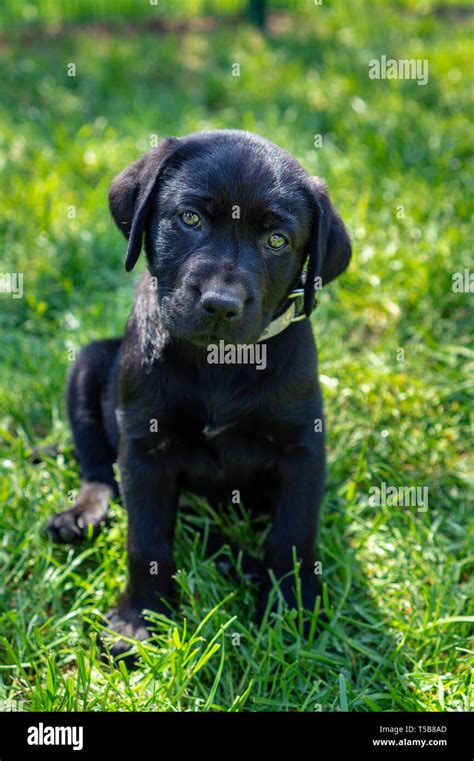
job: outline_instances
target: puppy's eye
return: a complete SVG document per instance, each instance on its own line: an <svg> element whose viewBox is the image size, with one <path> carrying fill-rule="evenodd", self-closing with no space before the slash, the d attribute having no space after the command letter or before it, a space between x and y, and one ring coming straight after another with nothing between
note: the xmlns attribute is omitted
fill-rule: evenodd
<svg viewBox="0 0 474 761"><path fill-rule="evenodd" d="M274 233L268 237L265 245L269 248L274 251L279 251L286 247L289 241L286 237L278 233Z"/></svg>
<svg viewBox="0 0 474 761"><path fill-rule="evenodd" d="M201 225L201 217L197 213L190 211L186 211L180 215L182 222L188 227L198 229Z"/></svg>

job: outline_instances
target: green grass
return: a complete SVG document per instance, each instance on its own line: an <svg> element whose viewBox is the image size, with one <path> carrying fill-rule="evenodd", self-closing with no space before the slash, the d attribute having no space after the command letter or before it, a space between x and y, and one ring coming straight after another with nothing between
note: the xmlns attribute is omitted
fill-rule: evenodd
<svg viewBox="0 0 474 761"><path fill-rule="evenodd" d="M469 710L473 706L472 685L472 508L469 496L469 345L468 293L453 293L452 274L469 266L469 162L472 133L469 123L470 39L466 22L428 12L433 4L347 1L315 7L309 2L301 16L284 17L266 38L245 24L164 36L142 30L131 34L69 32L55 37L19 39L17 32L1 44L0 131L2 272L24 272L24 299L1 294L0 487L1 639L0 699L27 710L314 711ZM153 642L140 646L142 664L133 674L99 661L96 642L106 612L124 585L126 517L119 504L113 507L113 520L96 541L74 549L55 546L42 534L48 516L66 507L79 482L64 413L63 390L71 352L95 338L121 333L131 304L134 279L123 270L124 243L107 213L106 190L114 175L149 147L150 135L182 134L206 127L234 127L255 130L294 153L310 171L326 178L334 201L352 233L355 255L349 273L328 288L313 319L318 344L328 426L329 481L322 514L320 553L329 626L319 637L301 638L296 615L282 612L274 628L252 624L257 591L243 580L236 586L218 574L195 530L220 523L227 536L260 553L265 531L252 531L246 511L216 517L204 502L195 500L195 513L179 517L176 542L180 604L174 623L155 617ZM381 56L428 58L430 79L425 88L412 81L369 81L368 59ZM369 488L381 484L429 487L429 509L370 506ZM28 460L32 446L60 443L61 454L35 466ZM241 78L230 75L233 62L241 64ZM312 146L316 133L323 134L323 149ZM67 77L66 67L75 62L78 76ZM204 7L196 2L185 7L196 12Z"/></svg>

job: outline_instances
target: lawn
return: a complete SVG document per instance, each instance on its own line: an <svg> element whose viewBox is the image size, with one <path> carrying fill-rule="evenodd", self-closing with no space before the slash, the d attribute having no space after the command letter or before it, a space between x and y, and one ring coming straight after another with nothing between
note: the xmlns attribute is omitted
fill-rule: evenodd
<svg viewBox="0 0 474 761"><path fill-rule="evenodd" d="M8 2L0 37L1 272L23 273L23 299L0 292L1 364L0 411L0 702L24 710L217 711L456 711L473 709L472 672L472 503L469 499L469 377L473 356L468 319L470 292L453 290L453 275L468 269L472 238L469 223L469 161L472 139L468 108L472 46L467 16L449 4L372 2L298 3L299 13L272 16L267 36L227 16L204 23L192 14L203 9L199 2L181 2L187 25L161 32L147 27L149 7L129 32L130 1L117 2L119 23L45 28L30 5ZM65 378L75 352L91 340L121 333L131 305L136 276L124 273L124 244L107 211L107 187L114 176L158 137L211 127L241 128L258 132L295 154L308 170L324 177L353 238L354 258L350 271L325 291L312 321L319 349L328 428L329 480L323 508L320 541L324 598L330 620L321 635L303 639L294 614L282 611L273 627L252 624L257 592L244 578L236 585L217 572L196 530L219 523L226 535L259 554L266 527L253 527L244 507L214 516L206 503L193 499L195 509L178 520L176 543L180 604L174 622L157 617L153 641L140 647L141 661L133 673L99 659L98 635L126 577L126 514L116 503L110 523L96 540L74 548L53 545L43 532L49 516L67 507L80 483L62 401ZM368 79L368 60L381 56L429 60L429 83ZM372 505L370 489L382 485L428 488L428 508ZM37 465L30 456L34 446L59 445ZM44 21L54 4L42 2ZM240 63L240 78L232 75L233 63ZM77 76L67 76L72 62Z"/></svg>

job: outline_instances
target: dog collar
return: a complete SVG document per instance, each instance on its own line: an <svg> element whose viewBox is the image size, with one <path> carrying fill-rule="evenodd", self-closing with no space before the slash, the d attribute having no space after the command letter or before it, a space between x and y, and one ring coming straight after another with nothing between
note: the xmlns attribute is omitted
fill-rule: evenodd
<svg viewBox="0 0 474 761"><path fill-rule="evenodd" d="M301 321L307 318L304 312L304 288L297 288L290 293L287 298L291 303L281 314L274 317L267 327L263 332L257 342L263 341L273 337L284 331L292 323ZM319 304L315 297L314 308Z"/></svg>

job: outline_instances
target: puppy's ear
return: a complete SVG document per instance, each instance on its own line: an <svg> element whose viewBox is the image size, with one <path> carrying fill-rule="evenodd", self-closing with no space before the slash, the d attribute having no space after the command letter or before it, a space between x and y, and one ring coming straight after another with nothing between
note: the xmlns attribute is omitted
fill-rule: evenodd
<svg viewBox="0 0 474 761"><path fill-rule="evenodd" d="M118 227L128 240L128 247L125 267L127 271L132 270L141 252L144 227L155 189L159 181L160 173L173 153L179 142L177 138L166 138L159 146L133 163L119 174L112 183L109 192L109 204L112 215Z"/></svg>
<svg viewBox="0 0 474 761"><path fill-rule="evenodd" d="M349 235L340 217L330 201L325 184L319 177L309 177L314 214L309 247L309 256L304 293L304 313L309 317L314 306L316 279L320 276L323 286L330 282L337 277L345 270L349 263L352 251Z"/></svg>

